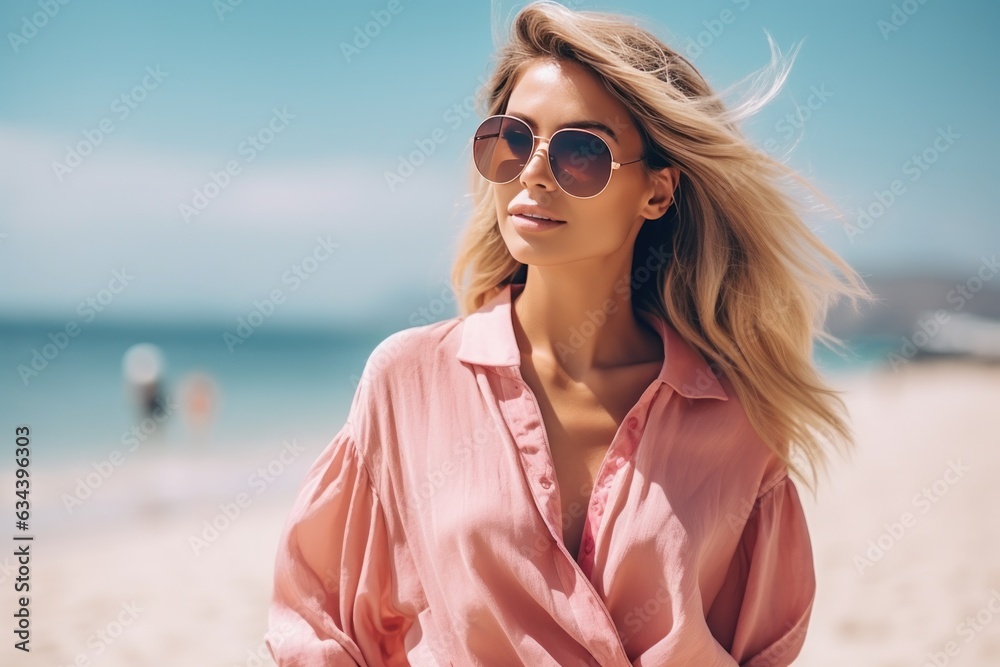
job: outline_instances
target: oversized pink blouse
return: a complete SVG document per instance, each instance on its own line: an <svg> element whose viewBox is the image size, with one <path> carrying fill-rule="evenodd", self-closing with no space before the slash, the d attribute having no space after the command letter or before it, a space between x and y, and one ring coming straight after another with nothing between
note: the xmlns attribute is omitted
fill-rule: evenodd
<svg viewBox="0 0 1000 667"><path fill-rule="evenodd" d="M601 465L589 503L580 554L565 549L559 489L537 400L521 376L511 306L524 284L510 285L473 314L399 331L380 342L367 361L345 424L306 473L278 545L266 643L279 666L579 666L777 667L791 664L803 645L815 594L814 562L807 525L794 482L752 428L727 377L714 374L703 356L666 321L649 319L663 338L665 359L659 375L622 422Z"/></svg>

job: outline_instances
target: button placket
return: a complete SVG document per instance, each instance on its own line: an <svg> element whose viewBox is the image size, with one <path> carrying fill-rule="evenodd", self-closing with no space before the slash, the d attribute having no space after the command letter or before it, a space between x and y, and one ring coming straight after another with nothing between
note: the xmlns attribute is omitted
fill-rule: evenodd
<svg viewBox="0 0 1000 667"><path fill-rule="evenodd" d="M597 541L601 540L605 529L605 510L619 472L632 457L637 448L639 436L636 430L639 424L639 417L633 414L627 417L623 425L627 429L618 433L613 441L607 457L602 465L588 510L588 515L585 526L582 564L589 577L593 567ZM635 410L646 410L646 395L637 404Z"/></svg>
<svg viewBox="0 0 1000 667"><path fill-rule="evenodd" d="M553 491L555 474L546 455L547 445L543 428L537 433L532 433L531 427L543 426L541 419L541 411L536 406L536 410L524 409L520 402L525 394L535 401L529 387L517 373L504 372L503 374L514 381L512 388L502 385L505 400L501 407L513 436L515 446L528 481L528 485L543 521L549 529L551 538L556 542L560 539L562 527L552 518L558 515L558 499Z"/></svg>
<svg viewBox="0 0 1000 667"><path fill-rule="evenodd" d="M605 656L608 660L607 664L617 664L626 665L630 664L613 619L606 605L589 578L589 574L583 578L590 593L591 613L597 616L587 620L592 623L598 618L602 618L615 638L604 647L612 653ZM531 400L534 410L531 417L541 425L542 442L549 455L545 472L537 478L542 488L551 488L555 473L551 466L551 451L544 428L541 409L533 392L520 374L519 369L515 368L508 373L518 386L517 392L524 392ZM564 554L572 558L561 539L557 538L557 534L549 520L552 513L543 512L557 547ZM588 539L584 561L592 561L595 544L592 535L588 534L589 529L585 523L585 534ZM549 494L542 505L551 507L559 504L556 494ZM525 457L523 448L519 447L522 462L526 462L530 457ZM561 521L557 526L561 538ZM537 462L531 461L533 469ZM549 486L545 486L546 481Z"/></svg>

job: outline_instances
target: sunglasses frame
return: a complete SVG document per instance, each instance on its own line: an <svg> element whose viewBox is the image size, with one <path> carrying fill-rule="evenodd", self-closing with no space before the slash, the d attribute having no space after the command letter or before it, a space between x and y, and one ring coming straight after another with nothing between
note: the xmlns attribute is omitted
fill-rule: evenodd
<svg viewBox="0 0 1000 667"><path fill-rule="evenodd" d="M572 197L579 199L589 199L599 196L608 187L615 172L622 166L639 162L646 158L641 157L631 161L623 162L615 161L611 145L600 135L587 129L567 127L558 130L548 137L546 146L547 164L553 180L562 191ZM572 131L585 133L594 137L605 145L611 160L611 169L604 185L595 195L581 196L572 194L565 189L556 176L552 162L553 158L548 151L548 146L558 134L566 131ZM476 164L477 171L488 181L495 184L505 184L510 183L519 178L538 150L538 141L546 138L533 134L527 122L520 118L507 114L496 114L486 118L481 122L472 138L473 154L475 156L475 140L498 136L491 134L481 135L477 134L484 124L493 119L511 119L523 125L533 138L532 149L525 163L513 178L506 181L494 181L485 176Z"/></svg>

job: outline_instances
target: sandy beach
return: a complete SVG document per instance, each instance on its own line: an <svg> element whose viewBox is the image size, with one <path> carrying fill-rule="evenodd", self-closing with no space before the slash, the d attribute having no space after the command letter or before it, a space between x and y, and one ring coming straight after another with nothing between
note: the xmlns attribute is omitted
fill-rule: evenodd
<svg viewBox="0 0 1000 667"><path fill-rule="evenodd" d="M818 579L818 594L805 648L796 664L820 667L954 665L984 667L1000 664L1000 531L996 517L1000 504L1000 367L944 361L907 365L900 370L837 376L835 382L845 390L859 444L854 460L835 460L817 498L800 490L811 528ZM98 665L104 667L273 665L263 644L275 546L301 476L327 442L314 440L297 457L286 453L280 473L264 480L254 472L280 459L282 443L260 443L240 461L203 454L193 460L171 461L152 456L130 462L104 481L93 497L69 512L61 495L89 470L34 470L36 537L32 547L31 594L32 636L30 656L13 649L9 641L2 651L1 664ZM0 558L5 618L12 619L14 557ZM213 533L206 521L224 528Z"/></svg>
<svg viewBox="0 0 1000 667"><path fill-rule="evenodd" d="M1000 664L1000 530L996 515L1000 505L1000 368L943 362L906 365L900 369L843 381L858 440L858 449L853 461L837 461L815 502L807 493L802 496L811 529L818 582L817 598L806 644L797 664L823 666L843 665L987 667Z"/></svg>

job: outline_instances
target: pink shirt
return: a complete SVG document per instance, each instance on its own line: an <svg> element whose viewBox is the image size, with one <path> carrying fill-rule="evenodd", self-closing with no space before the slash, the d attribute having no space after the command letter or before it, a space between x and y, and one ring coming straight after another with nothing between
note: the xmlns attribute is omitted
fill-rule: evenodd
<svg viewBox="0 0 1000 667"><path fill-rule="evenodd" d="M279 666L362 665L623 666L789 666L803 645L815 593L814 565L808 529L795 485L784 467L755 434L728 379L714 375L702 355L665 321L649 319L664 340L665 360L660 373L619 426L597 476L578 558L564 547L558 486L537 401L521 377L510 303L524 285L509 286L473 314L400 331L383 340L370 355L345 424L312 465L300 489L279 543L266 642Z"/></svg>

